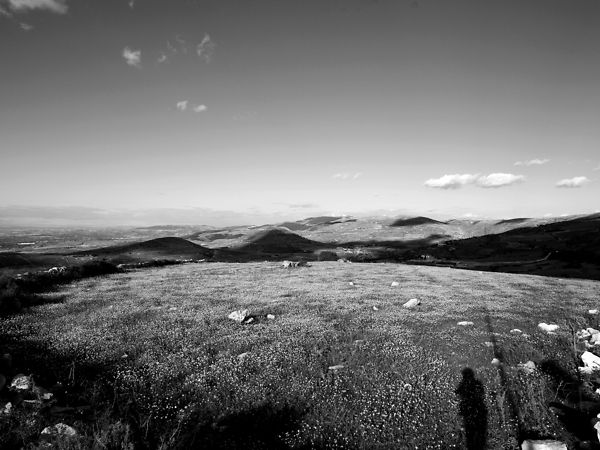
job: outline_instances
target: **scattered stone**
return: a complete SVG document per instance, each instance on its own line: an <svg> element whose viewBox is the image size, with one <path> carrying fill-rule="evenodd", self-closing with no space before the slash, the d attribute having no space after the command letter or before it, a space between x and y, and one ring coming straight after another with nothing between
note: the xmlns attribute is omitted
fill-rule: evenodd
<svg viewBox="0 0 600 450"><path fill-rule="evenodd" d="M585 329L587 330L586 331L592 335L596 334L600 334L600 330L595 329L590 327L589 327Z"/></svg>
<svg viewBox="0 0 600 450"><path fill-rule="evenodd" d="M595 392L597 395L600 395L600 388L597 388Z"/></svg>
<svg viewBox="0 0 600 450"><path fill-rule="evenodd" d="M577 336L579 340L588 340L592 336L586 329L582 329L576 333L576 337Z"/></svg>
<svg viewBox="0 0 600 450"><path fill-rule="evenodd" d="M405 387L403 388L409 391L412 391L412 385L408 383L405 383L403 387Z"/></svg>
<svg viewBox="0 0 600 450"><path fill-rule="evenodd" d="M11 402L9 402L5 404L2 410L0 410L0 414L4 415L8 415L11 413L13 406Z"/></svg>
<svg viewBox="0 0 600 450"><path fill-rule="evenodd" d="M412 299L411 299L405 303L403 305L404 308L412 308L419 305L420 303L420 301L418 299L414 298Z"/></svg>
<svg viewBox="0 0 600 450"><path fill-rule="evenodd" d="M549 324L542 322L543 323L539 323L538 326L541 330L545 331L548 333L554 333L559 327L558 325L554 324Z"/></svg>
<svg viewBox="0 0 600 450"><path fill-rule="evenodd" d="M593 371L600 370L600 357L588 351L585 351L581 356L581 358L584 364L584 367L591 369Z"/></svg>
<svg viewBox="0 0 600 450"><path fill-rule="evenodd" d="M124 353L121 357L121 359L126 359L130 356L129 355L125 353L125 355Z"/></svg>
<svg viewBox="0 0 600 450"><path fill-rule="evenodd" d="M493 358L491 362L491 364L495 366L499 366L501 363L501 361L497 358Z"/></svg>
<svg viewBox="0 0 600 450"><path fill-rule="evenodd" d="M59 423L45 428L44 428L41 433L42 436L47 436L51 437L55 436L60 437L74 437L78 434L76 430L72 427L63 423Z"/></svg>
<svg viewBox="0 0 600 450"><path fill-rule="evenodd" d="M391 287L394 287L399 286L399 282L395 281L394 280L391 284Z"/></svg>
<svg viewBox="0 0 600 450"><path fill-rule="evenodd" d="M249 354L249 352L244 352L238 355L237 356L238 359L242 360L248 356Z"/></svg>
<svg viewBox="0 0 600 450"><path fill-rule="evenodd" d="M510 333L513 334L519 334L519 335L523 333L522 330L518 329L515 328L515 329L510 330Z"/></svg>
<svg viewBox="0 0 600 450"><path fill-rule="evenodd" d="M271 314L267 314L266 317L269 320L273 320L275 319L275 315Z"/></svg>
<svg viewBox="0 0 600 450"><path fill-rule="evenodd" d="M377 311L380 309L376 306L374 306L372 307L373 311Z"/></svg>
<svg viewBox="0 0 600 450"><path fill-rule="evenodd" d="M569 450L565 443L555 440L533 440L529 439L524 441L521 445L521 450Z"/></svg>
<svg viewBox="0 0 600 450"><path fill-rule="evenodd" d="M473 326L474 324L474 322L470 321L461 321L456 324L459 326Z"/></svg>
<svg viewBox="0 0 600 450"><path fill-rule="evenodd" d="M328 370L336 371L344 368L345 366L340 364L339 365L335 365L331 366L328 367Z"/></svg>
<svg viewBox="0 0 600 450"><path fill-rule="evenodd" d="M598 314L599 310L597 309L590 309L588 312L589 314L594 315Z"/></svg>
<svg viewBox="0 0 600 450"><path fill-rule="evenodd" d="M494 345L494 343L490 341L485 341L484 344L486 347L493 347Z"/></svg>
<svg viewBox="0 0 600 450"><path fill-rule="evenodd" d="M10 386L11 389L22 391L30 391L33 387L33 382L32 377L23 374L19 374L14 377Z"/></svg>
<svg viewBox="0 0 600 450"><path fill-rule="evenodd" d="M350 286L354 286L354 282L350 281L349 284Z"/></svg>
<svg viewBox="0 0 600 450"><path fill-rule="evenodd" d="M517 364L518 369L528 375L532 374L536 371L536 366L534 362L532 361L527 361L529 362Z"/></svg>
<svg viewBox="0 0 600 450"><path fill-rule="evenodd" d="M578 371L583 375L592 375L594 371L594 369L590 367L585 367L585 366L583 367L578 367Z"/></svg>
<svg viewBox="0 0 600 450"><path fill-rule="evenodd" d="M242 323L245 324L249 324L254 322L255 320L255 318L251 316L247 317L245 320L244 319Z"/></svg>
<svg viewBox="0 0 600 450"><path fill-rule="evenodd" d="M305 261L294 261L284 260L282 263L282 267L284 268L303 267L307 267L308 265L309 264Z"/></svg>
<svg viewBox="0 0 600 450"><path fill-rule="evenodd" d="M365 340L363 339L358 339L354 341L354 344L357 345L361 345L365 343Z"/></svg>
<svg viewBox="0 0 600 450"><path fill-rule="evenodd" d="M589 339L590 344L595 345L599 345L600 343L600 333L595 333L597 334L592 334L590 340Z"/></svg>
<svg viewBox="0 0 600 450"><path fill-rule="evenodd" d="M248 315L248 310L246 309L242 309L244 310L238 310L231 312L228 316L228 318L235 321L240 323L244 322L244 321Z"/></svg>

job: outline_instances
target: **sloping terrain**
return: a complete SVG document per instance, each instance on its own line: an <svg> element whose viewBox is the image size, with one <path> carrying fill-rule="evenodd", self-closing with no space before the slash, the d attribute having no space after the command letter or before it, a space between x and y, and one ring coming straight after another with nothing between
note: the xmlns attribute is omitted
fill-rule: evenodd
<svg viewBox="0 0 600 450"><path fill-rule="evenodd" d="M600 279L600 216L596 214L537 226L514 229L503 233L486 235L460 240L451 240L439 245L428 246L418 249L417 253L426 254L435 259L434 264L451 263L459 267L522 273L531 273L544 275Z"/></svg>

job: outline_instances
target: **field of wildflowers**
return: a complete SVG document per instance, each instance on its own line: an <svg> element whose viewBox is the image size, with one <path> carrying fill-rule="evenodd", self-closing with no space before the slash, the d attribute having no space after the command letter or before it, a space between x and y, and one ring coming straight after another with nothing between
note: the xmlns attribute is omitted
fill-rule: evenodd
<svg viewBox="0 0 600 450"><path fill-rule="evenodd" d="M242 264L210 263L153 268L82 280L61 288L62 301L36 306L0 321L0 333L21 372L30 373L42 382L61 382L66 392L58 399L66 406L91 406L91 414L66 416L62 419L81 432L78 438L62 445L71 448L145 448L440 449L464 448L471 432L467 416L476 410L489 448L518 448L519 438L532 437L571 439L547 405L557 397L556 379L541 370L525 375L516 365L532 360L539 368L552 362L574 373L572 329L599 325L586 311L599 306L598 282L391 264L316 262L311 266L288 270L267 262ZM41 429L57 420L48 412L33 417L16 414L0 418L5 443L35 446ZM482 395L466 397L458 387L464 379L464 368L471 368ZM260 319L247 325L227 319L229 312L244 308ZM537 324L543 321L561 326L554 335L539 330ZM412 297L422 302L411 310L401 306ZM472 321L472 326L457 326L458 321ZM496 356L502 364L490 363Z"/></svg>

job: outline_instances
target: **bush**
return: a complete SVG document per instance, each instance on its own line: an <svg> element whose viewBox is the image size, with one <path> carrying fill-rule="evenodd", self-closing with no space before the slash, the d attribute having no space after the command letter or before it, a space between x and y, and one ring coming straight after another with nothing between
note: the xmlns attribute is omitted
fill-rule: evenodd
<svg viewBox="0 0 600 450"><path fill-rule="evenodd" d="M336 252L332 251L324 250L326 251L321 251L318 255L318 261L337 261L339 258Z"/></svg>

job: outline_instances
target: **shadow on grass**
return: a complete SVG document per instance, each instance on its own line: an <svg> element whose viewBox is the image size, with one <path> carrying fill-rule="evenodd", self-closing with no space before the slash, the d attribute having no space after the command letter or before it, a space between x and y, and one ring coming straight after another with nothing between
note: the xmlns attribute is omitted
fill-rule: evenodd
<svg viewBox="0 0 600 450"><path fill-rule="evenodd" d="M213 421L197 417L199 423L193 430L181 436L177 445L177 449L203 449L208 448L217 450L250 449L270 449L281 450L289 448L284 439L285 433L296 430L307 409L299 407L281 406L267 402L251 409L233 413Z"/></svg>
<svg viewBox="0 0 600 450"><path fill-rule="evenodd" d="M475 373L470 367L465 367L462 371L462 379L455 392L460 397L459 408L459 413L463 419L463 424L466 436L466 450L480 450L486 448L488 419L488 414L485 402L485 390L482 382L475 377Z"/></svg>
<svg viewBox="0 0 600 450"><path fill-rule="evenodd" d="M558 401L550 402L550 405L554 410L567 431L576 437L579 441L590 441L595 442L598 438L595 430L591 425L593 420L600 411L600 402L596 401L593 397L586 392L585 387L579 378L575 377L556 360L547 360L540 363L540 370L551 378Z"/></svg>

